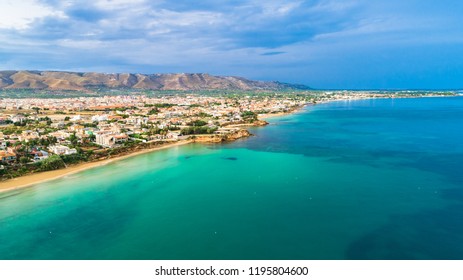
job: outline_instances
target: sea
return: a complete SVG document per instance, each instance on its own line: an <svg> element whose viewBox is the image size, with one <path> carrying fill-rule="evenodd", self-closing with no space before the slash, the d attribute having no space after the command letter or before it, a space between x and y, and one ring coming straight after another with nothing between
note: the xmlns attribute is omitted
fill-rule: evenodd
<svg viewBox="0 0 463 280"><path fill-rule="evenodd" d="M304 260L387 259L463 259L463 97L376 99L333 102L306 107L297 113L268 119L269 126L250 129L252 137L225 144L189 144L129 158L21 190L0 194L0 259L101 259L158 260L299 259Z"/></svg>

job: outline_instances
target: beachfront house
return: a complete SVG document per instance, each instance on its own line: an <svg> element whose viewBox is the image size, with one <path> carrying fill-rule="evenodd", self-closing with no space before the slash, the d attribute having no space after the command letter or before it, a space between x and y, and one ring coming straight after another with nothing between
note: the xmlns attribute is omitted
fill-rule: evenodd
<svg viewBox="0 0 463 280"><path fill-rule="evenodd" d="M38 161L46 159L49 157L49 153L45 151L41 150L33 149L33 152L32 150L31 155L33 155L33 159L34 161Z"/></svg>
<svg viewBox="0 0 463 280"><path fill-rule="evenodd" d="M174 132L170 131L166 134L166 138L169 139L174 140L178 140L179 138L180 133L178 132Z"/></svg>
<svg viewBox="0 0 463 280"><path fill-rule="evenodd" d="M16 161L16 154L8 151L2 150L0 150L0 159L2 163L6 163L7 164L12 163Z"/></svg>

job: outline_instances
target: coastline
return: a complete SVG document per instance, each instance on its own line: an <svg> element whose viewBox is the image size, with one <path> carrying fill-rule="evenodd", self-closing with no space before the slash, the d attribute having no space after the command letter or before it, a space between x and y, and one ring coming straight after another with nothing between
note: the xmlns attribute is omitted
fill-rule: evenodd
<svg viewBox="0 0 463 280"><path fill-rule="evenodd" d="M317 105L312 103L311 103L307 103L301 106L298 106L295 108L289 111L285 112L271 113L263 114L259 114L259 119L264 120L271 118L278 117L282 116L289 115L300 112L301 111L308 106L313 105Z"/></svg>
<svg viewBox="0 0 463 280"><path fill-rule="evenodd" d="M188 139L190 140L184 140L173 143L168 143L159 147L138 151L137 152L125 155L117 156L113 158L90 162L80 163L67 168L50 171L36 173L27 175L1 182L0 183L0 194L8 192L27 188L39 184L43 183L87 170L131 157L147 153L155 152L156 151L193 143L195 141Z"/></svg>
<svg viewBox="0 0 463 280"><path fill-rule="evenodd" d="M211 139L207 139L203 141L199 141L191 139L171 143L167 143L164 145L157 147L143 150L128 154L120 155L113 158L100 160L91 162L85 162L74 165L67 168L44 172L35 173L15 178L0 182L0 194L8 192L22 189L63 177L83 171L108 164L109 163L135 156L156 151L197 142L211 142ZM379 97L368 97L362 98L336 99L328 100L315 103L307 103L301 106L298 106L289 111L276 113L262 114L259 115L259 120L266 120L271 118L294 114L299 112L308 106L314 106L339 101L353 101L371 99L376 99ZM234 126L244 126L251 127L256 125L248 124ZM402 98L421 98L424 96L417 96L415 97L399 97ZM437 95L438 96L425 96L428 97L446 97ZM235 139L231 139L232 142Z"/></svg>

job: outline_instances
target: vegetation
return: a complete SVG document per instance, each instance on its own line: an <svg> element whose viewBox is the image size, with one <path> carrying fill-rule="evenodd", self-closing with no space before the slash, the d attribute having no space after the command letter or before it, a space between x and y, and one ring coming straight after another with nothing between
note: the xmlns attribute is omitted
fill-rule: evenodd
<svg viewBox="0 0 463 280"><path fill-rule="evenodd" d="M159 113L159 109L158 108L154 108L152 109L147 113L150 115L154 115L158 113Z"/></svg>
<svg viewBox="0 0 463 280"><path fill-rule="evenodd" d="M37 169L40 171L47 171L60 169L65 167L65 164L62 158L58 155L53 155L49 157L48 158L36 163Z"/></svg>
<svg viewBox="0 0 463 280"><path fill-rule="evenodd" d="M198 126L191 126L193 127L188 127L181 130L181 134L186 135L205 134L211 134L217 131L217 127Z"/></svg>
<svg viewBox="0 0 463 280"><path fill-rule="evenodd" d="M246 122L253 122L257 120L257 114L251 111L246 111L242 113L241 116Z"/></svg>
<svg viewBox="0 0 463 280"><path fill-rule="evenodd" d="M207 124L208 123L202 120L195 120L188 123L189 126L193 126L198 127L203 126Z"/></svg>
<svg viewBox="0 0 463 280"><path fill-rule="evenodd" d="M173 104L167 103L157 103L155 104L147 104L143 105L146 107L163 108L170 108L177 105Z"/></svg>
<svg viewBox="0 0 463 280"><path fill-rule="evenodd" d="M206 113L202 112L199 113L195 115L195 116L203 118L211 117L213 116Z"/></svg>
<svg viewBox="0 0 463 280"><path fill-rule="evenodd" d="M68 164L72 164L79 163L79 162L87 160L87 158L86 154L82 153L78 153L78 154L65 155L61 155L60 157L64 163Z"/></svg>

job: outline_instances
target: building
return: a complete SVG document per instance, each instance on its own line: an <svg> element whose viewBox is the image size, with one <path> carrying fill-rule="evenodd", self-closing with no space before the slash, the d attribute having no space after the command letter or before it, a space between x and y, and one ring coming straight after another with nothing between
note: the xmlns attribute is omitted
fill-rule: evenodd
<svg viewBox="0 0 463 280"><path fill-rule="evenodd" d="M49 153L45 151L41 150L38 150L34 149L31 153L34 157L34 161L39 161L45 159L47 159L49 157Z"/></svg>
<svg viewBox="0 0 463 280"><path fill-rule="evenodd" d="M96 116L92 116L91 121L94 122L107 121L108 119L108 115L94 115Z"/></svg>
<svg viewBox="0 0 463 280"><path fill-rule="evenodd" d="M128 136L124 134L103 133L98 133L94 135L96 135L95 142L99 145L106 147L113 147L117 145L120 145L128 141Z"/></svg>
<svg viewBox="0 0 463 280"><path fill-rule="evenodd" d="M71 126L68 129L68 131L79 133L83 133L83 131L85 127L81 125L75 124Z"/></svg>
<svg viewBox="0 0 463 280"><path fill-rule="evenodd" d="M82 119L80 115L75 115L77 116L74 116L69 120L74 121L80 121Z"/></svg>
<svg viewBox="0 0 463 280"><path fill-rule="evenodd" d="M39 139L39 133L35 131L27 130L28 131L23 131L21 135L17 138L21 141L29 142L30 140Z"/></svg>
<svg viewBox="0 0 463 280"><path fill-rule="evenodd" d="M55 154L62 155L67 155L76 154L77 152L77 150L73 148L72 149L66 146L60 145L55 145L53 146L49 146L49 150Z"/></svg>
<svg viewBox="0 0 463 280"><path fill-rule="evenodd" d="M20 114L15 115L11 116L10 120L15 123L22 123L26 121L27 119L24 115Z"/></svg>
<svg viewBox="0 0 463 280"><path fill-rule="evenodd" d="M50 133L47 135L54 137L56 137L59 142L64 141L68 138L69 138L71 134L67 132L61 131L58 131Z"/></svg>
<svg viewBox="0 0 463 280"><path fill-rule="evenodd" d="M180 133L176 132L169 131L166 135L166 138L169 139L174 140L178 140L179 138Z"/></svg>
<svg viewBox="0 0 463 280"><path fill-rule="evenodd" d="M0 159L2 163L12 163L16 161L16 155L15 153L7 152L9 151L0 150Z"/></svg>

